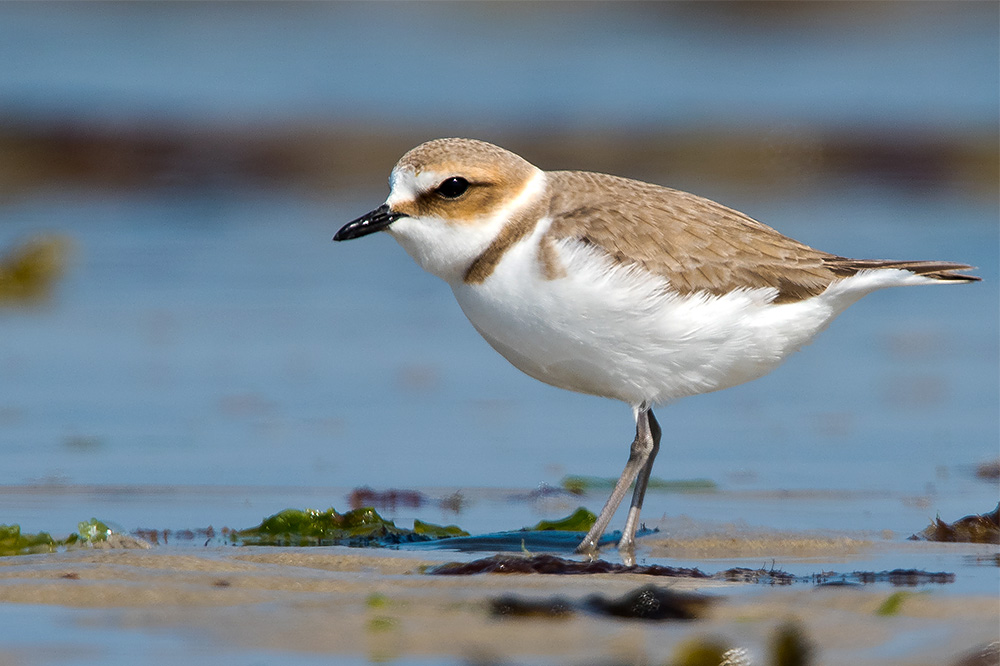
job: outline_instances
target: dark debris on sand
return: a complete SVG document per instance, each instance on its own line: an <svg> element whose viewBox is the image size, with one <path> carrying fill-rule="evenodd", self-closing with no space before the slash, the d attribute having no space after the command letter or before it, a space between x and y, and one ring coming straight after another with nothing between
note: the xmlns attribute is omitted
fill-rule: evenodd
<svg viewBox="0 0 1000 666"><path fill-rule="evenodd" d="M845 574L826 572L809 576L812 581L821 586L837 586L864 585L878 583L886 583L898 587L912 587L929 584L949 584L955 582L955 574L948 572L931 572L913 569L895 569L890 571L873 572L857 571Z"/></svg>
<svg viewBox="0 0 1000 666"><path fill-rule="evenodd" d="M760 584L781 585L787 585L791 584L797 580L796 576L780 570L774 569L753 569L736 567L717 573L712 577L732 582L740 582Z"/></svg>
<svg viewBox="0 0 1000 666"><path fill-rule="evenodd" d="M798 576L776 569L733 568L713 574L707 574L698 569L669 567L660 565L640 565L629 567L623 564L603 561L577 561L546 554L528 556L501 554L464 563L452 562L428 568L425 573L433 575L518 574L551 574L574 575L599 574L624 574L699 579L709 579L770 585L810 584L823 586L860 585L879 583L909 587L928 584L945 584L954 582L955 574L947 572L930 572L912 569L899 569L877 572L856 571L848 573L826 572ZM530 614L547 614L542 610L537 609Z"/></svg>
<svg viewBox="0 0 1000 666"><path fill-rule="evenodd" d="M498 617L529 617L560 618L567 617L579 611L618 618L660 621L669 620L690 620L701 616L711 601L708 597L696 594L679 592L652 585L645 585L618 597L610 598L599 595L592 595L578 601L571 600L558 596L540 599L527 599L512 595L506 595L493 600L490 605L491 614Z"/></svg>
<svg viewBox="0 0 1000 666"><path fill-rule="evenodd" d="M446 563L429 569L427 573L435 575L469 575L485 573L558 574L618 574L622 573L658 576L694 578L709 578L706 574L697 569L667 567L659 565L640 565L629 567L623 564L598 560L582 562L545 554L526 556L503 554L463 563Z"/></svg>
<svg viewBox="0 0 1000 666"><path fill-rule="evenodd" d="M926 528L921 532L910 537L911 540L925 540L929 541L1000 544L1000 504L990 513L969 515L947 524L938 517Z"/></svg>

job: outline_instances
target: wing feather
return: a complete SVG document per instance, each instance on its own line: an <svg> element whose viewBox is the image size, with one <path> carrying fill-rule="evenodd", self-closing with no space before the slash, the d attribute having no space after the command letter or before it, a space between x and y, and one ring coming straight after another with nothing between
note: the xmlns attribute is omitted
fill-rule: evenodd
<svg viewBox="0 0 1000 666"><path fill-rule="evenodd" d="M739 289L774 288L777 292L775 303L793 302L821 294L831 283L865 270L902 269L937 280L967 282L980 279L960 272L973 268L963 264L935 261L855 260L820 251L788 237L742 213L702 197L664 187L608 175L585 172L556 171L548 173L550 198L549 215L552 221L548 234L552 239L571 238L602 248L614 262L637 265L664 278L679 293L707 292L718 296Z"/></svg>
<svg viewBox="0 0 1000 666"><path fill-rule="evenodd" d="M635 264L666 279L674 289L683 294L701 291L719 295L738 289L770 287L777 290L776 302L794 301L820 293L840 275L825 263L835 255L819 251L789 238L741 213L704 198L671 189L613 176L583 172L551 172L549 176L551 225L548 233L555 238L573 238L601 247L615 262Z"/></svg>

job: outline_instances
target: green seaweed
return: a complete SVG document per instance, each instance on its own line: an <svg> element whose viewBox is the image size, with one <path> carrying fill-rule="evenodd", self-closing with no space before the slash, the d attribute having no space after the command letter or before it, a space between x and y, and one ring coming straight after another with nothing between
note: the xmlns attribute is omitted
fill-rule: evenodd
<svg viewBox="0 0 1000 666"><path fill-rule="evenodd" d="M798 623L794 621L787 621L776 629L771 641L772 662L773 666L807 666L812 663L814 649L812 644Z"/></svg>
<svg viewBox="0 0 1000 666"><path fill-rule="evenodd" d="M665 492L679 492L683 493L696 492L713 492L717 490L716 483L708 479L688 479L668 480L652 477L648 483L647 489L652 491ZM607 491L613 488L617 482L617 478L575 475L571 475L563 478L560 483L562 488L573 494L582 494L588 491L595 490Z"/></svg>
<svg viewBox="0 0 1000 666"><path fill-rule="evenodd" d="M441 526L416 520L412 530L395 526L393 522L382 517L370 506L341 513L330 507L327 511L287 509L264 519L257 527L236 531L230 534L231 541L241 545L294 546L315 546L340 545L376 547L411 542L428 541L457 536L468 536L467 532L456 526Z"/></svg>
<svg viewBox="0 0 1000 666"><path fill-rule="evenodd" d="M0 525L0 556L7 556L55 552L61 542L56 541L47 532L39 532L35 534L22 534L20 526L16 524L10 525Z"/></svg>
<svg viewBox="0 0 1000 666"><path fill-rule="evenodd" d="M83 521L78 524L78 530L79 540L83 543L92 543L107 541L108 538L114 531L104 523L96 518L92 518L88 521Z"/></svg>
<svg viewBox="0 0 1000 666"><path fill-rule="evenodd" d="M467 536L471 534L455 525L442 526L415 519L414 522L413 533L434 538L443 538Z"/></svg>
<svg viewBox="0 0 1000 666"><path fill-rule="evenodd" d="M78 523L79 533L72 533L64 539L54 539L48 532L39 532L35 534L22 534L20 526L16 524L10 525L0 525L0 556L10 556L43 553L53 553L60 549L67 549L92 545L98 542L105 541L114 531L104 523L94 517L89 520Z"/></svg>
<svg viewBox="0 0 1000 666"><path fill-rule="evenodd" d="M702 638L689 640L682 643L676 648L671 662L671 666L717 666L721 664L734 662L727 660L727 653L731 650L728 646L714 638Z"/></svg>
<svg viewBox="0 0 1000 666"><path fill-rule="evenodd" d="M880 606L876 609L875 614L879 616L883 616L888 617L898 615L904 601L914 593L902 590L890 594Z"/></svg>
<svg viewBox="0 0 1000 666"><path fill-rule="evenodd" d="M373 541L407 532L396 527L392 521L384 520L373 508L364 507L342 514L331 508L326 511L287 509L264 519L259 526L234 532L231 539L244 545L300 546L314 546Z"/></svg>
<svg viewBox="0 0 1000 666"><path fill-rule="evenodd" d="M398 620L390 617L380 616L369 618L367 625L368 630L371 632L382 632L391 631L397 628L399 624Z"/></svg>
<svg viewBox="0 0 1000 666"><path fill-rule="evenodd" d="M365 604L368 608L375 609L384 608L390 606L390 599L384 594L375 592L370 594L366 599Z"/></svg>
<svg viewBox="0 0 1000 666"><path fill-rule="evenodd" d="M596 521L596 515L583 507L579 507L570 515L564 518L555 520L542 520L533 527L525 528L528 531L559 531L586 532L593 526Z"/></svg>
<svg viewBox="0 0 1000 666"><path fill-rule="evenodd" d="M33 305L46 299L50 294L54 285L65 271L72 244L67 236L50 234L34 237L13 248L8 249L0 258L0 306L9 305Z"/></svg>

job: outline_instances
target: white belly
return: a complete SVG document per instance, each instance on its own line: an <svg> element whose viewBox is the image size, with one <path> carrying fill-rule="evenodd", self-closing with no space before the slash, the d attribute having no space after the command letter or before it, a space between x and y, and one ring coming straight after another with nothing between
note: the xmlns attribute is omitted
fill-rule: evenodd
<svg viewBox="0 0 1000 666"><path fill-rule="evenodd" d="M536 379L565 389L622 400L632 405L665 403L685 396L714 391L758 378L776 368L787 356L812 340L843 309L872 289L830 289L824 294L798 303L771 305L775 293L769 289L743 291L720 297L705 295L678 296L661 278L639 270L616 267L599 252L574 240L557 241L557 249L568 276L550 281L543 278L538 266L534 238L527 238L509 251L484 284L451 283L455 296L467 317L486 340L516 367Z"/></svg>

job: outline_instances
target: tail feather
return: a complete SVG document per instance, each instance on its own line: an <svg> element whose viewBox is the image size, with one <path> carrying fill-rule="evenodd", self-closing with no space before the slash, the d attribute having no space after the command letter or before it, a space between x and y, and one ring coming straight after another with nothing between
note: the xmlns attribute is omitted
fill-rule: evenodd
<svg viewBox="0 0 1000 666"><path fill-rule="evenodd" d="M953 262L933 261L864 260L850 259L836 256L824 259L824 264L837 275L847 277L866 270L893 269L906 270L918 275L945 282L957 282L961 283L981 281L981 277L965 274L960 271L974 270L973 266Z"/></svg>

